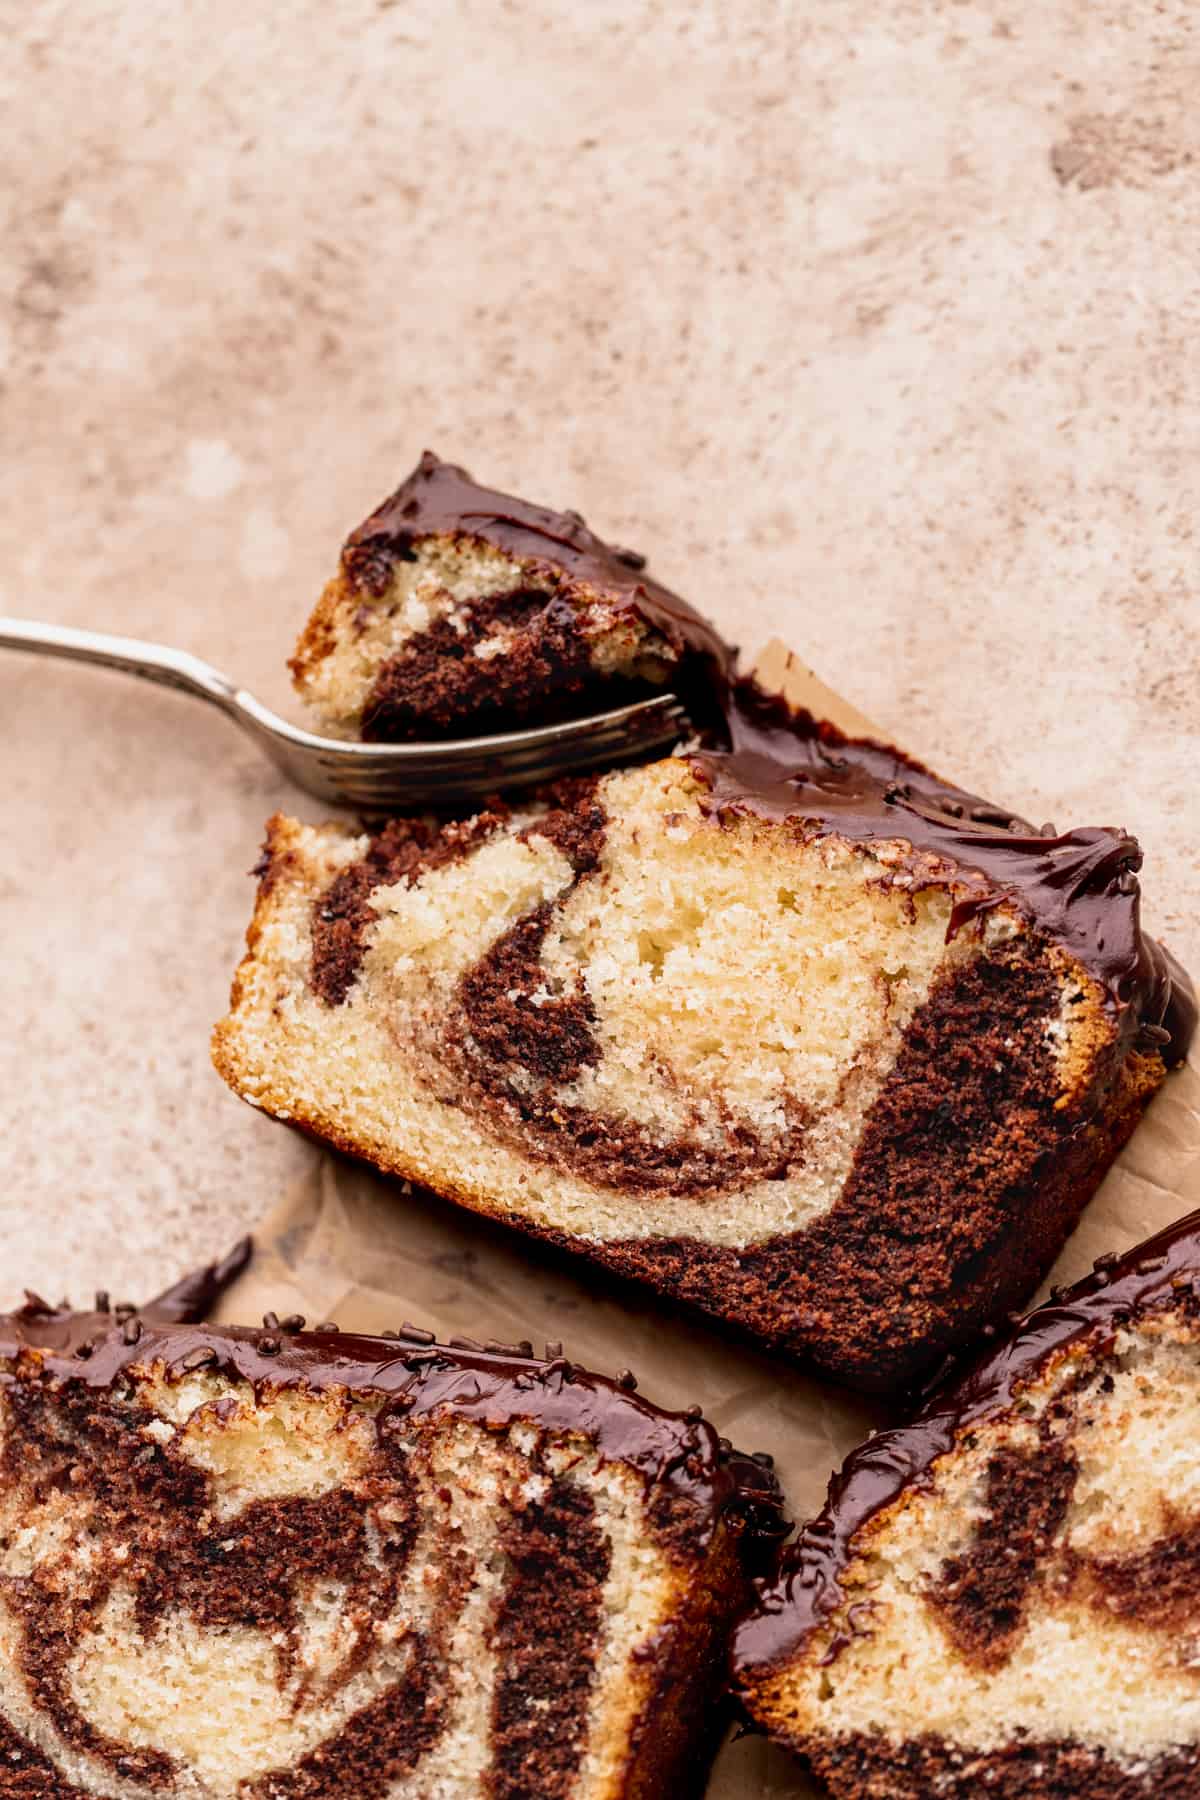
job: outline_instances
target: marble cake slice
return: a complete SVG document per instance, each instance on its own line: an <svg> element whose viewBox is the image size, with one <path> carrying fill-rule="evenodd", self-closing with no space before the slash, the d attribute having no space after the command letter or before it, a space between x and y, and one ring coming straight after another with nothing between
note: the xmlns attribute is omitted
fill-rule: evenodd
<svg viewBox="0 0 1200 1800"><path fill-rule="evenodd" d="M1102 1258L1093 1275L1028 1316L969 1376L936 1391L912 1425L875 1436L847 1461L820 1517L802 1532L735 1639L735 1687L751 1719L808 1760L835 1800L1190 1800L1200 1794L1200 1212L1120 1258Z"/></svg>
<svg viewBox="0 0 1200 1800"><path fill-rule="evenodd" d="M528 1350L439 1345L412 1327L385 1339L302 1329L298 1319L252 1331L160 1322L125 1311L74 1315L35 1302L0 1321L0 1796L5 1800L166 1800L595 1800L700 1793L712 1751L728 1626L781 1531L778 1490L764 1462L736 1456L699 1416L664 1413L617 1384Z"/></svg>
<svg viewBox="0 0 1200 1800"><path fill-rule="evenodd" d="M733 748L678 756L560 790L537 805L446 824L397 819L377 834L272 821L247 954L214 1045L218 1069L245 1099L344 1150L690 1305L766 1347L868 1388L895 1386L1031 1292L1191 1028L1187 982L1138 925L1137 843L1105 828L1042 836L889 750L789 716L746 690L732 719Z"/></svg>
<svg viewBox="0 0 1200 1800"><path fill-rule="evenodd" d="M337 574L327 586L300 639L290 665L296 688L336 732L382 741L478 735L616 706L669 684L686 692L693 683L693 664L723 668L729 655L716 634L688 604L645 574L643 557L602 542L577 514L555 512L477 485L465 471L426 452L413 474L348 538Z"/></svg>

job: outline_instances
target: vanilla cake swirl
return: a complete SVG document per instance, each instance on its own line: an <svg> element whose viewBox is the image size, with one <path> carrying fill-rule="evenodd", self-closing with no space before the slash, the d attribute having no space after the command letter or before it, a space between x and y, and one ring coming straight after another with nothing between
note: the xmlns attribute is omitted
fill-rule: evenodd
<svg viewBox="0 0 1200 1800"><path fill-rule="evenodd" d="M781 1529L777 1486L763 1462L736 1456L698 1416L663 1413L621 1385L519 1348L444 1346L411 1327L389 1338L360 1337L269 1319L263 1332L171 1324L125 1311L74 1315L35 1301L0 1322L0 1795L6 1800L162 1800L595 1800L700 1793L721 1720L713 1705L729 1623Z"/></svg>
<svg viewBox="0 0 1200 1800"><path fill-rule="evenodd" d="M218 1069L247 1100L378 1166L643 1282L776 1350L866 1387L892 1387L1030 1293L1192 1027L1187 981L1138 925L1137 843L1109 829L1040 834L882 745L852 741L743 687L730 714L731 748L685 754L561 789L519 812L499 806L463 822L395 821L376 834L272 821L247 955L214 1046Z"/></svg>
<svg viewBox="0 0 1200 1800"><path fill-rule="evenodd" d="M694 690L699 668L724 668L729 653L713 629L682 599L648 576L640 554L603 543L576 513L559 513L480 486L463 469L426 452L410 477L348 538L339 567L306 625L290 664L296 689L332 729L378 742L482 734L617 705L670 683L685 694Z"/></svg>
<svg viewBox="0 0 1200 1800"><path fill-rule="evenodd" d="M1194 1800L1200 1793L1200 1213L1120 1258L1103 1257L1092 1276L1033 1313L966 1378L936 1391L914 1424L878 1435L856 1452L832 1484L826 1510L792 1545L735 1638L735 1685L751 1719L806 1758L836 1800Z"/></svg>

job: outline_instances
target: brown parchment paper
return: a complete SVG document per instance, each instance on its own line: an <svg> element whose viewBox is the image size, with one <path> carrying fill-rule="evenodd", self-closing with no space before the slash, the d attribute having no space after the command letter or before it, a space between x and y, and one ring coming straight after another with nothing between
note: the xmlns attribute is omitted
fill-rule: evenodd
<svg viewBox="0 0 1200 1800"><path fill-rule="evenodd" d="M268 1309L335 1321L344 1328L387 1329L407 1318L445 1335L562 1341L570 1357L605 1373L630 1365L645 1396L671 1408L698 1402L715 1425L744 1449L772 1451L793 1517L803 1520L820 1507L829 1473L886 1413L880 1409L718 1337L711 1329L663 1310L647 1297L477 1218L325 1152L316 1152L305 1175L256 1226L258 1255L221 1307L224 1319L249 1321ZM1122 1250L1200 1204L1200 1068L1195 1051L1190 1062L1170 1077L1089 1208L1045 1285L1076 1279L1104 1250ZM715 1767L709 1800L799 1800L817 1792L789 1757L754 1738L727 1742ZM882 733L774 641L757 661L760 680L851 733Z"/></svg>

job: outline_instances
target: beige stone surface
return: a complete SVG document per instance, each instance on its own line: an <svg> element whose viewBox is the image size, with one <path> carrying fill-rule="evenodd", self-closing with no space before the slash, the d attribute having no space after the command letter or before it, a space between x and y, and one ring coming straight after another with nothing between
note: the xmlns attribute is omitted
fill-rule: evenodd
<svg viewBox="0 0 1200 1800"><path fill-rule="evenodd" d="M283 655L345 532L428 445L536 498L582 508L599 529L653 551L654 566L749 646L781 633L836 687L949 773L1041 818L1131 824L1144 841L1149 910L1180 951L1199 962L1197 563L1200 45L1188 0L988 4L901 0L556 6L489 0L119 6L108 0L5 2L0 117L0 610L157 637L206 655L276 702L286 697ZM24 1284L83 1294L99 1279L136 1295L226 1241L308 1166L308 1148L232 1100L208 1066L207 1031L221 1010L251 901L247 876L267 812L294 797L223 720L169 694L0 652L4 824L0 877L0 1302Z"/></svg>
<svg viewBox="0 0 1200 1800"><path fill-rule="evenodd" d="M164 4L0 0L0 610L154 637L193 649L285 704L284 655L347 530L427 445L653 552L654 567L750 647L782 634L841 692L948 773L1042 819L1129 824L1144 841L1149 914L1184 956L1200 966L1200 577L1192 531L1200 471L1199 36L1190 0L994 0L986 6L939 0L609 0L593 6L505 0ZM0 652L0 1305L26 1284L82 1297L99 1280L137 1296L224 1244L280 1197L331 1180L307 1146L235 1102L208 1067L207 1032L222 1008L250 905L249 870L267 813L295 798L223 720L168 694ZM788 1443L842 1414L796 1377L764 1379L749 1355L701 1369L705 1332L630 1318L631 1342L669 1337L727 1430L752 1431L769 1395ZM719 1792L797 1793L788 1762L744 1743L723 1759ZM555 1327L602 1342L611 1303L555 1273L543 1298ZM464 1253L440 1261L420 1294L458 1325L475 1302ZM507 1321L516 1246L489 1263L488 1306ZM1170 1141L1134 1177L1161 1195ZM826 1456L789 1490L808 1505Z"/></svg>

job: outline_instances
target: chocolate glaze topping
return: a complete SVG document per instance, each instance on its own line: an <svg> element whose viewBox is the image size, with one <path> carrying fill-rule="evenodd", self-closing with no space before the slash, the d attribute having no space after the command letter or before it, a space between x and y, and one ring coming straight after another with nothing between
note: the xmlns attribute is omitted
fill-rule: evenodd
<svg viewBox="0 0 1200 1800"><path fill-rule="evenodd" d="M609 545L595 535L576 512L560 513L478 485L462 467L444 462L427 450L413 473L348 539L342 557L345 574L356 587L375 595L386 590L396 561L411 560L414 541L433 534L470 534L515 558L548 561L579 581L588 583L659 630L677 652L693 654L721 670L727 669L732 654L717 632L685 601L646 574L644 557Z"/></svg>
<svg viewBox="0 0 1200 1800"><path fill-rule="evenodd" d="M33 1366L53 1379L106 1390L126 1372L161 1365L171 1377L203 1366L263 1389L343 1389L384 1399L377 1427L386 1434L390 1416L420 1419L444 1412L498 1429L523 1420L552 1432L575 1432L589 1440L605 1462L622 1462L713 1518L728 1510L742 1515L752 1536L771 1542L785 1533L779 1486L770 1471L753 1458L725 1448L708 1422L661 1409L604 1377L580 1369L560 1357L544 1360L518 1354L328 1331L285 1334L187 1324L164 1326L147 1315L119 1324L113 1314L54 1309L33 1297L18 1313L0 1316L0 1359ZM0 1374L0 1386L17 1377Z"/></svg>
<svg viewBox="0 0 1200 1800"><path fill-rule="evenodd" d="M777 1573L760 1585L756 1610L740 1626L733 1645L734 1677L790 1658L842 1603L841 1575L853 1556L855 1536L870 1520L928 1475L937 1460L952 1451L964 1429L1007 1411L1021 1386L1035 1377L1049 1358L1088 1337L1101 1349L1133 1314L1177 1304L1185 1292L1200 1292L1200 1210L1119 1257L1101 1257L1092 1274L1024 1318L1011 1337L963 1374L951 1374L932 1394L911 1424L878 1434L854 1452L831 1482L824 1510L783 1554Z"/></svg>
<svg viewBox="0 0 1200 1800"><path fill-rule="evenodd" d="M245 1269L253 1254L253 1240L248 1236L241 1239L225 1257L184 1277L142 1308L142 1315L162 1324L185 1323L203 1320L227 1289Z"/></svg>
<svg viewBox="0 0 1200 1800"><path fill-rule="evenodd" d="M541 560L600 590L659 630L682 656L674 686L715 747L694 755L693 769L710 787L716 817L749 812L775 822L794 821L817 835L838 833L859 842L899 838L912 846L906 865L911 874L956 888L951 935L980 914L1008 902L1078 958L1101 986L1124 1032L1171 1063L1182 1060L1198 1020L1194 990L1177 962L1141 929L1138 842L1122 830L1099 828L1041 832L1008 811L941 780L905 753L878 741L855 739L735 677L736 653L687 602L648 577L641 556L604 544L575 513L558 513L477 485L464 470L426 451L414 473L351 535L342 553L346 578L368 593L385 591L395 561L412 559L414 542L430 534L471 534L516 558Z"/></svg>
<svg viewBox="0 0 1200 1800"><path fill-rule="evenodd" d="M775 824L792 823L814 836L839 835L859 843L898 838L912 847L900 866L920 882L953 886L957 894L948 929L949 938L980 914L1008 902L1048 936L1068 949L1099 983L1125 1034L1141 1033L1140 1047L1158 1049L1167 1064L1182 1060L1197 1023L1196 996L1188 977L1167 950L1142 932L1137 874L1143 856L1135 838L1122 831L1103 827L1039 833L1026 821L942 780L898 749L876 741L851 738L744 679L730 686L724 710L729 748L692 754L692 769L711 791L710 811L718 818L750 813Z"/></svg>

